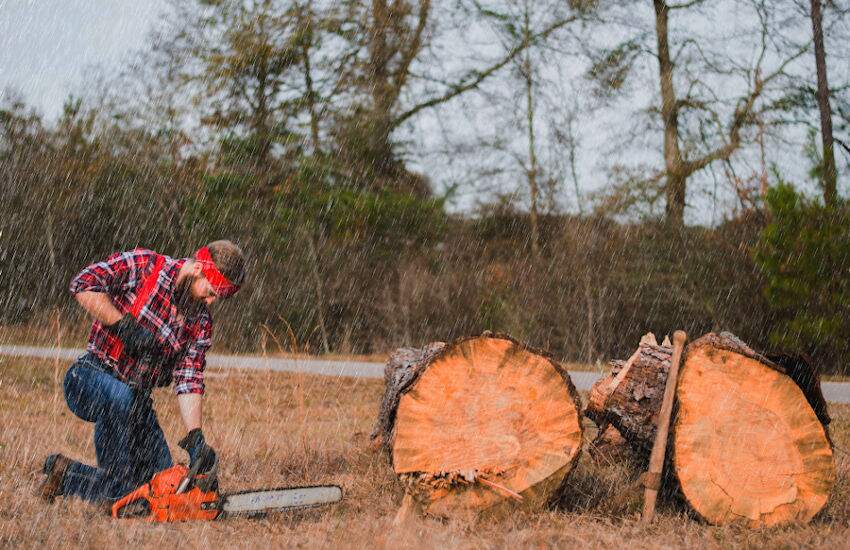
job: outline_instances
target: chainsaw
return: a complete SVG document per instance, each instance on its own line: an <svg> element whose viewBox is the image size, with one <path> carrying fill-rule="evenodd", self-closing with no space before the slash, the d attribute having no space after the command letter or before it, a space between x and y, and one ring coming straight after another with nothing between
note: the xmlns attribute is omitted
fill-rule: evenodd
<svg viewBox="0 0 850 550"><path fill-rule="evenodd" d="M198 520L213 520L233 516L258 516L268 512L311 508L337 502L342 499L342 489L334 485L252 490L222 495L218 492L217 462L207 474L198 474L197 469L202 461L197 461L192 470L183 465L176 465L154 475L151 480L114 503L111 512L113 518L138 518L153 522L168 522Z"/></svg>

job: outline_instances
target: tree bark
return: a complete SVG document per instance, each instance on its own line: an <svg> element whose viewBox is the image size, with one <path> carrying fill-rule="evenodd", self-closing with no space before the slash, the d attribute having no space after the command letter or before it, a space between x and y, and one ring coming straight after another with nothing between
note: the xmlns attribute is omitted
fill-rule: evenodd
<svg viewBox="0 0 850 550"><path fill-rule="evenodd" d="M679 226L683 224L685 204L687 176L682 173L683 161L679 145L678 112L677 99L673 81L673 64L669 48L669 8L664 0L654 0L656 36L657 40L661 102L661 113L664 130L664 152L666 176L665 192L666 196L666 219L671 225Z"/></svg>
<svg viewBox="0 0 850 550"><path fill-rule="evenodd" d="M628 361L611 361L611 373L594 384L589 394L589 400L585 414L599 426L602 433L609 424L613 425L638 452L640 456L648 457L654 441L659 414L672 352L672 346L659 345L651 333L643 338L637 350Z"/></svg>
<svg viewBox="0 0 850 550"><path fill-rule="evenodd" d="M319 263L318 252L312 232L308 227L305 231L307 235L308 249L310 257L311 269L311 275L313 280L316 297L316 306L317 320L319 327L323 350L325 354L329 354L330 350L329 337L325 320L325 303L323 287L324 285L319 269Z"/></svg>
<svg viewBox="0 0 850 550"><path fill-rule="evenodd" d="M321 146L319 134L319 114L316 107L316 93L314 87L311 63L311 50L313 46L313 42L314 22L312 8L312 2L308 2L306 8L306 15L301 15L307 19L301 23L309 28L308 39L302 41L302 55L305 83L306 97L310 118L310 124L311 140L314 154L321 153Z"/></svg>
<svg viewBox="0 0 850 550"><path fill-rule="evenodd" d="M728 160L742 145L742 129L752 121L756 112L755 106L767 84L782 75L786 66L804 52L802 48L780 63L777 69L766 75L762 75L761 64L764 58L764 51L752 69L753 79L750 90L738 100L731 122L724 132L723 141L715 148L695 158L689 158L682 153L678 121L681 108L689 104L688 98L682 99L677 98L674 82L675 65L670 51L669 34L669 14L672 9L683 9L694 4L688 2L672 6L661 0L654 0L655 23L661 104L661 116L664 134L665 188L666 205L665 209L666 221L673 226L683 226L687 194L687 183L690 176L719 160Z"/></svg>
<svg viewBox="0 0 850 550"><path fill-rule="evenodd" d="M811 0L811 16L817 77L817 99L820 115L823 155L823 166L822 181L824 201L827 206L835 205L837 197L837 173L834 154L833 139L833 134L825 49L823 35L821 0Z"/></svg>
<svg viewBox="0 0 850 550"><path fill-rule="evenodd" d="M377 422L371 434L373 442L380 443L390 457L392 449L391 442L395 424L396 411L402 394L406 392L415 381L432 358L446 346L445 342L432 342L422 348L414 348L406 347L395 350L389 357L384 372L385 391L379 409Z"/></svg>
<svg viewBox="0 0 850 550"><path fill-rule="evenodd" d="M531 250L535 259L540 257L540 238L538 218L538 197L539 193L538 180L538 167L535 141L534 116L534 86L530 50L526 48L522 64L522 71L525 82L526 102L526 117L528 137L528 160L529 164L527 175L530 197ZM526 1L524 6L523 31L523 38L525 42L530 42L530 24L528 2Z"/></svg>
<svg viewBox="0 0 850 550"><path fill-rule="evenodd" d="M565 369L554 361L506 336L486 334L481 336L462 339L450 344L434 343L421 349L404 348L392 354L385 370L386 387L373 435L374 440L381 443L395 471L407 491L427 514L443 517L464 513L497 513L514 505L540 509L552 499L577 461L582 441L578 396Z"/></svg>

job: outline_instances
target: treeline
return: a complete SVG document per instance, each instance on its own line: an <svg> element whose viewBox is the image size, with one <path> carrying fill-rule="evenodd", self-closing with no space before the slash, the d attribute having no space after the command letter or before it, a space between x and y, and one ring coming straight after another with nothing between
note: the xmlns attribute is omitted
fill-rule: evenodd
<svg viewBox="0 0 850 550"><path fill-rule="evenodd" d="M120 71L68 100L58 121L47 120L11 93L0 108L0 323L27 323L54 309L74 313L65 288L78 268L117 249L145 246L180 257L211 238L232 238L249 251L252 275L245 292L218 312L217 342L233 350L254 350L266 346L321 352L378 352L397 346L491 330L504 331L575 361L625 355L641 333L727 329L761 346L810 353L831 370L843 370L850 353L850 217L840 184L842 138L850 113L841 71L825 95L815 71L812 10L796 2L723 1L722 8L738 10L740 50L720 47L724 37L704 33L704 17L721 17L717 3L613 2L312 2L260 1L175 2L145 48ZM627 130L610 134L622 155L609 156L600 170L590 169L581 129L606 112L628 115ZM820 186L815 194L785 183L778 159L802 135L796 154ZM684 223L705 209L704 190L719 183L737 203L710 226ZM825 13L826 47L843 35L847 7L836 1ZM616 111L613 104L642 92L653 96L648 107ZM418 154L436 135L447 145L437 153ZM837 139L819 140L827 113ZM486 129L462 113L467 108L487 118ZM652 68L654 84L635 76Z"/></svg>

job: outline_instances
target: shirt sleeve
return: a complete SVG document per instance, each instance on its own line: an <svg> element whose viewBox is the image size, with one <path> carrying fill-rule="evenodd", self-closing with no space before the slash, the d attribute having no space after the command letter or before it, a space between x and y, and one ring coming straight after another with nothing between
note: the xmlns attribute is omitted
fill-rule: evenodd
<svg viewBox="0 0 850 550"><path fill-rule="evenodd" d="M103 261L90 264L74 277L70 284L70 293L75 295L85 291L108 293L113 294L135 288L138 282L142 266L146 264L152 252L144 249L137 249L131 251L115 253Z"/></svg>
<svg viewBox="0 0 850 550"><path fill-rule="evenodd" d="M199 320L196 336L187 347L186 351L173 371L175 390L177 395L189 393L205 394L204 371L206 364L206 354L212 343L212 322L210 317L206 315Z"/></svg>

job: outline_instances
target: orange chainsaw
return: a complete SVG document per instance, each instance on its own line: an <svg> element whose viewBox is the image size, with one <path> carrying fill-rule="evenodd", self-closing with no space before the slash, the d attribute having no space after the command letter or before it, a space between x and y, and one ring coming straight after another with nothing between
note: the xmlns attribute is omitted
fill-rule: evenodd
<svg viewBox="0 0 850 550"><path fill-rule="evenodd" d="M177 465L155 474L150 481L114 503L112 510L112 518L144 518L151 522L169 522L195 520L214 520L229 516L254 516L273 511L291 510L309 508L337 502L342 499L342 489L335 485L253 490L223 495L218 492L217 473L217 461L210 473L199 475L196 470L201 461L197 461L192 470L182 465Z"/></svg>

